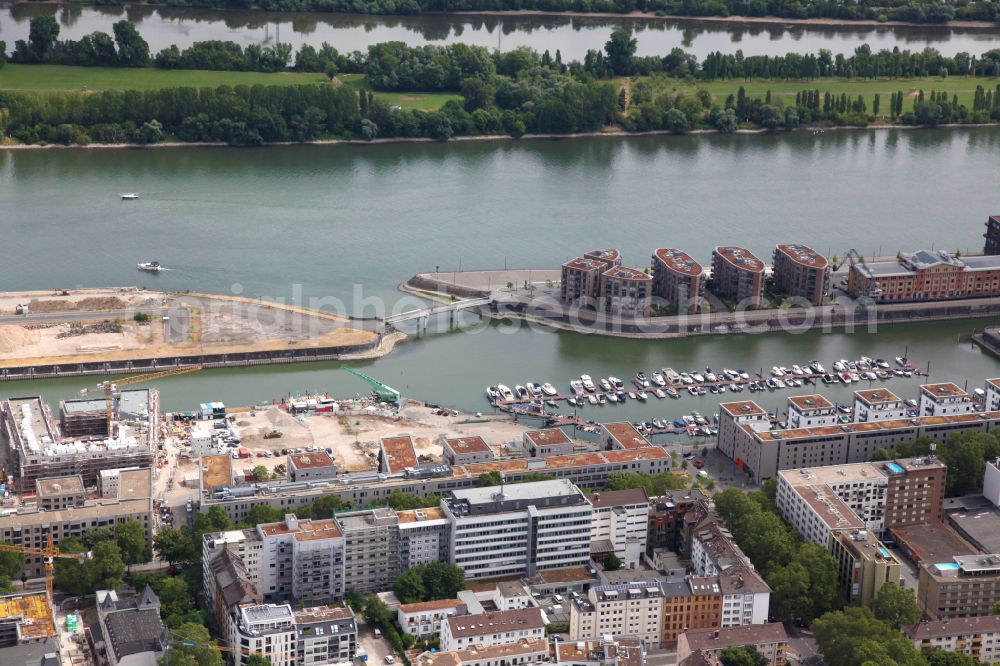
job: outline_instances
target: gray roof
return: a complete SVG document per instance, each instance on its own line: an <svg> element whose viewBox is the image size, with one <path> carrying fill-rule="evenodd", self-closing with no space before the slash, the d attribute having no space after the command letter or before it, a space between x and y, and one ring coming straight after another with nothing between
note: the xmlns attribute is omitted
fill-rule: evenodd
<svg viewBox="0 0 1000 666"><path fill-rule="evenodd" d="M159 610L154 608L147 608L139 610L133 610L110 613L104 620L109 633L108 642L119 660L126 656L149 651L160 651L165 633L165 628L160 617Z"/></svg>
<svg viewBox="0 0 1000 666"><path fill-rule="evenodd" d="M58 660L54 655L59 651L59 644L55 639L49 638L44 641L29 643L2 648L0 648L0 662L5 666L58 666Z"/></svg>
<svg viewBox="0 0 1000 666"><path fill-rule="evenodd" d="M563 479L548 480L516 484L507 484L503 486L481 487L454 490L453 494L456 499L463 499L472 504L483 504L496 502L495 495L503 488L503 500L527 500L561 496L568 497L581 494L579 490L567 480Z"/></svg>

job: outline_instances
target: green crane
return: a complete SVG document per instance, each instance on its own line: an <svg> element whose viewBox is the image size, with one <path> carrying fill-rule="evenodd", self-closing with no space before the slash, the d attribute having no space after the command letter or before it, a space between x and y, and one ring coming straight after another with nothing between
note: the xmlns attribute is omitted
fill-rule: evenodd
<svg viewBox="0 0 1000 666"><path fill-rule="evenodd" d="M354 370L349 367L345 369L350 373L356 376L371 386L373 397L383 402L396 402L400 399L401 395L398 391L383 383L360 372Z"/></svg>

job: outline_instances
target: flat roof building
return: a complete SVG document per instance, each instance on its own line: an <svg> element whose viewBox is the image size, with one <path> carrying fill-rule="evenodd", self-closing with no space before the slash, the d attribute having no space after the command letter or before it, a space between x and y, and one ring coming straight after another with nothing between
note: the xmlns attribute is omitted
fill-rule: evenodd
<svg viewBox="0 0 1000 666"><path fill-rule="evenodd" d="M763 300L764 276L764 263L747 249L735 246L718 246L713 251L711 286L717 294L739 308L750 309L760 308Z"/></svg>
<svg viewBox="0 0 1000 666"><path fill-rule="evenodd" d="M904 401L888 389L878 388L855 391L853 419L855 423L865 423L871 421L881 421L902 419L907 416L908 408Z"/></svg>
<svg viewBox="0 0 1000 666"><path fill-rule="evenodd" d="M969 394L955 384L950 382L927 384L920 386L919 415L924 416L940 416L971 413L975 411L975 407Z"/></svg>
<svg viewBox="0 0 1000 666"><path fill-rule="evenodd" d="M439 561L450 561L451 525L444 512L440 507L431 507L397 512L399 531L399 567L401 572L416 565Z"/></svg>
<svg viewBox="0 0 1000 666"><path fill-rule="evenodd" d="M643 488L596 492L591 495L593 510L591 526L591 554L599 557L606 552L613 552L626 568L634 569L639 567L640 560L646 549L649 501Z"/></svg>
<svg viewBox="0 0 1000 666"><path fill-rule="evenodd" d="M914 646L923 652L936 651L956 652L965 654L982 663L1000 663L1000 616L994 615L919 622L915 624L901 627L902 633L913 642Z"/></svg>
<svg viewBox="0 0 1000 666"><path fill-rule="evenodd" d="M363 595L390 589L400 570L399 521L396 513L390 508L374 508L360 511L338 513L335 519L346 541L345 552L345 585L347 589L355 589Z"/></svg>
<svg viewBox="0 0 1000 666"><path fill-rule="evenodd" d="M794 396L788 398L788 428L796 428L833 425L837 423L837 415L835 407L830 401L823 396L818 394Z"/></svg>
<svg viewBox="0 0 1000 666"><path fill-rule="evenodd" d="M574 443L561 428L552 428L543 430L531 430L524 432L523 437L525 448L531 457L537 457L541 458L558 455L573 454Z"/></svg>
<svg viewBox="0 0 1000 666"><path fill-rule="evenodd" d="M973 555L954 556L950 561L922 565L920 569L917 598L930 620L949 619L988 615L992 606L1000 596L1000 554L977 554Z"/></svg>
<svg viewBox="0 0 1000 666"><path fill-rule="evenodd" d="M585 258L576 258L563 264L561 268L561 301L567 305L574 305L583 307L595 305L600 294L601 283L600 276L607 267L603 262Z"/></svg>
<svg viewBox="0 0 1000 666"><path fill-rule="evenodd" d="M305 602L319 602L342 598L348 588L345 567L346 539L335 519L300 520L293 514L287 514L282 522L261 524L256 527L263 546L264 557L268 560L268 566L262 567L259 586L262 593L273 599L292 599Z"/></svg>
<svg viewBox="0 0 1000 666"><path fill-rule="evenodd" d="M329 479L337 477L337 472L333 458L326 452L317 452L298 454L287 454L287 461L288 473L290 481L298 481L314 479Z"/></svg>
<svg viewBox="0 0 1000 666"><path fill-rule="evenodd" d="M417 466L418 462L412 439L409 435L401 435L397 436L381 438L379 458L381 473L398 473Z"/></svg>
<svg viewBox="0 0 1000 666"><path fill-rule="evenodd" d="M86 499L87 493L80 475L63 477L36 479L36 498L39 508L46 510L56 510L82 506Z"/></svg>
<svg viewBox="0 0 1000 666"><path fill-rule="evenodd" d="M984 235L985 239L984 255L1000 255L1000 215L992 215L987 220L987 229Z"/></svg>
<svg viewBox="0 0 1000 666"><path fill-rule="evenodd" d="M608 450L632 450L645 448L650 446L650 442L636 430L634 426L628 422L600 423L602 439Z"/></svg>
<svg viewBox="0 0 1000 666"><path fill-rule="evenodd" d="M867 296L878 302L905 302L990 297L1000 294L1000 258L995 255L984 255L963 257L936 250L921 250L914 252L900 253L896 261L885 261L852 264L848 279L848 291L854 297Z"/></svg>
<svg viewBox="0 0 1000 666"><path fill-rule="evenodd" d="M775 290L781 293L802 299L815 306L822 306L828 287L830 268L827 259L807 246L799 244L778 244L773 255L772 272Z"/></svg>
<svg viewBox="0 0 1000 666"><path fill-rule="evenodd" d="M445 462L451 465L459 465L480 463L493 461L494 456L492 451L480 435L471 437L447 438L443 446L443 455Z"/></svg>
<svg viewBox="0 0 1000 666"><path fill-rule="evenodd" d="M699 309L701 297L704 287L704 268L689 255L681 250L670 248L661 248L654 251L651 262L652 277L653 281L652 290L653 295L662 298L671 306L677 308L678 313L696 313Z"/></svg>

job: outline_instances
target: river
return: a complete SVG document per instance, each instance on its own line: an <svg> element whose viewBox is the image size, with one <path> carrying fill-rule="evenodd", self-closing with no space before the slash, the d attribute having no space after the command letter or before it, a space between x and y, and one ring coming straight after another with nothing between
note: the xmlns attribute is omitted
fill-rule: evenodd
<svg viewBox="0 0 1000 666"><path fill-rule="evenodd" d="M5 290L134 284L268 297L339 300L354 314L373 314L402 306L396 285L418 271L501 267L553 267L593 247L619 246L626 264L644 266L655 246L679 246L706 263L715 244L740 242L767 259L775 242L804 242L829 255L854 247L868 255L916 248L981 249L986 216L997 213L999 128L946 131L858 131L766 136L643 137L480 143L278 147L257 149L37 150L0 152L0 229L7 251L0 266L0 282ZM885 327L878 333L737 336L668 341L637 341L491 325L464 332L435 333L400 346L393 355L362 365L409 396L472 410L484 409L483 388L488 384L549 380L563 387L580 373L628 378L637 370L742 367L751 371L817 359L828 366L841 357L895 357L907 348L920 366L929 364L933 377L978 386L985 377L1000 376L1000 364L965 341L978 322ZM166 409L188 409L205 399L246 404L317 389L341 395L364 391L365 386L333 364L204 372L160 382ZM600 418L671 416L696 408L709 414L719 399L684 396L683 400L600 408ZM89 378L10 384L2 393L36 393L57 401L98 380ZM135 261L156 258L172 270L156 275L136 273ZM907 398L915 394L916 380L891 381ZM778 405L789 391L755 397L770 408ZM140 191L139 201L119 201L120 191ZM848 389L823 391L843 400Z"/></svg>
<svg viewBox="0 0 1000 666"><path fill-rule="evenodd" d="M0 5L0 37L12 52L15 40L27 38L30 18L43 13L55 14L61 26L60 37L76 39L97 30L110 33L113 22L126 18L136 23L154 53L174 43L182 48L201 40L230 40L242 44L272 44L279 40L297 48L305 42L317 46L327 41L342 52L365 51L370 44L398 40L414 45L460 42L507 50L523 46L554 53L559 49L564 59L582 59L588 49L602 49L612 28L623 24L635 29L639 55L664 55L677 46L702 58L711 51L735 52L739 48L747 55L772 55L828 49L836 53L852 53L857 46L867 43L875 50L889 48L920 50L929 46L951 55L963 51L977 55L996 46L998 31L957 29L937 26L919 27L850 27L742 24L723 24L704 21L521 16L517 17L426 16L398 17L354 15L166 8L138 5L90 7L75 5L28 4Z"/></svg>

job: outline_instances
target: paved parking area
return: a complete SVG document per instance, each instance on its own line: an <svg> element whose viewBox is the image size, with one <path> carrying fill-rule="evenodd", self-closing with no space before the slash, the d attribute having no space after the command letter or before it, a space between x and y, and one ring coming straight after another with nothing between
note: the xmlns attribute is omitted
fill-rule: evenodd
<svg viewBox="0 0 1000 666"><path fill-rule="evenodd" d="M386 656L392 654L392 649L388 642L383 639L375 639L372 628L368 625L359 617L359 643L368 655L368 664L372 666L384 665Z"/></svg>

